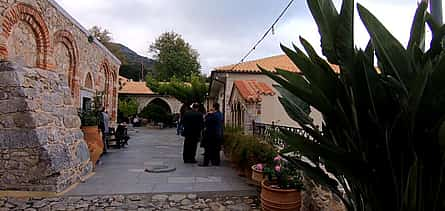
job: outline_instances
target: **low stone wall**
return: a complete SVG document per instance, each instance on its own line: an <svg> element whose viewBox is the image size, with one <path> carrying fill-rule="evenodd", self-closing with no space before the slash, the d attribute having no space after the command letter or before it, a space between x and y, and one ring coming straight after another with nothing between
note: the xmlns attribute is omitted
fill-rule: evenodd
<svg viewBox="0 0 445 211"><path fill-rule="evenodd" d="M34 68L25 68L9 62L0 62L0 190L61 192L91 172L92 167L87 146L83 139L83 134L80 129L80 120L73 102L70 89L64 76L51 71Z"/></svg>

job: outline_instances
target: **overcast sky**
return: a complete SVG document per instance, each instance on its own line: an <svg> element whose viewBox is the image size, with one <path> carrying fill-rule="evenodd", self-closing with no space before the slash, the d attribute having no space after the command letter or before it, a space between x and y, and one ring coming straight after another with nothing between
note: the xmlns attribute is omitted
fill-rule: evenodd
<svg viewBox="0 0 445 211"><path fill-rule="evenodd" d="M129 47L141 55L150 56L148 49L150 44L162 33L168 31L176 31L200 53L200 60L203 72L207 73L216 67L236 63L241 59L272 23L290 0L58 0L56 1L86 28L96 25L103 27L111 31L113 40ZM296 0L285 15L276 26L274 35L268 36L252 55L247 59L249 60L281 54L279 43L289 45L293 42L297 42L298 36L302 36L318 49L320 44L318 32L314 21L304 0ZM390 31L403 43L407 44L411 24L418 0L360 0L355 1L362 4L381 20ZM369 38L359 19L356 19L356 45L363 48L366 44ZM341 0L334 0L338 8Z"/></svg>

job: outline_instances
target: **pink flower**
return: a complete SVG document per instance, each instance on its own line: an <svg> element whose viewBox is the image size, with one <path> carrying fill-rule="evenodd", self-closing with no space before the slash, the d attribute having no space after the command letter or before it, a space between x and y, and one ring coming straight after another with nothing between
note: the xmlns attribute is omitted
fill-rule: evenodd
<svg viewBox="0 0 445 211"><path fill-rule="evenodd" d="M275 157L274 160L275 161L281 161L282 159L283 158L279 155Z"/></svg>
<svg viewBox="0 0 445 211"><path fill-rule="evenodd" d="M256 168L255 166L256 170L261 171L263 171L264 167L263 164L259 163L261 164L256 164Z"/></svg>
<svg viewBox="0 0 445 211"><path fill-rule="evenodd" d="M277 172L281 172L281 166L280 165L276 165L275 168L276 173Z"/></svg>

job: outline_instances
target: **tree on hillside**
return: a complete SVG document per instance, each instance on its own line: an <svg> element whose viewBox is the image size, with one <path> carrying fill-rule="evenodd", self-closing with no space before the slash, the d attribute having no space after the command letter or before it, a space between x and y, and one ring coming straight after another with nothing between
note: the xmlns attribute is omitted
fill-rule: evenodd
<svg viewBox="0 0 445 211"><path fill-rule="evenodd" d="M127 64L128 62L126 57L121 51L119 46L112 42L111 32L107 29L103 28L99 26L93 26L93 27L89 29L89 31L93 37L94 37L99 41L112 53L123 63L121 64Z"/></svg>
<svg viewBox="0 0 445 211"><path fill-rule="evenodd" d="M199 73L201 67L198 60L199 56L198 52L192 48L190 44L184 41L182 37L178 34L174 32L166 32L159 36L151 46L150 44L150 52L154 54L155 62L153 70L156 79L162 81L167 81L174 76L181 80L183 80L195 73Z"/></svg>
<svg viewBox="0 0 445 211"><path fill-rule="evenodd" d="M91 34L93 36L103 44L107 44L107 43L111 42L112 38L111 37L111 32L106 29L101 28L103 27L97 26L93 26L93 27L89 29L89 31Z"/></svg>

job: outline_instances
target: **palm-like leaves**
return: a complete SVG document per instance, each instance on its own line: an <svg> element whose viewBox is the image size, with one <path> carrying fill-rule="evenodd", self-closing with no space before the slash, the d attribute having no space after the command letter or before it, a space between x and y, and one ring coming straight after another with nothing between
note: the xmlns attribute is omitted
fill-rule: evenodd
<svg viewBox="0 0 445 211"><path fill-rule="evenodd" d="M341 72L336 74L331 66L316 53L308 42L301 38L300 40L307 54L294 46L294 51L282 45L283 52L299 67L304 76L279 70L274 74L267 71L262 71L281 84L277 87L283 96L280 100L291 118L298 122L311 136L311 138L284 132L283 137L288 143L286 152L295 151L312 161L313 166L297 158L290 158L292 162L304 170L307 176L328 187L342 198L349 210L445 210L445 183L443 177L445 170L445 75L445 53L442 47L442 41L445 35L445 27L437 26L426 11L427 3L420 3L415 15L409 45L405 49L368 10L358 4L359 14L371 37L371 41L365 50L354 49L353 28L354 0L344 0L339 14L330 0L307 0L311 11L319 28L323 52L329 62L339 66ZM324 121L320 131L297 103L300 98L323 114ZM425 23L432 29L433 38L429 49L425 52L424 47ZM320 167L322 163L335 179L331 179ZM374 55L376 55L379 63L378 69L374 67ZM339 187L344 190L345 195L340 194Z"/></svg>

